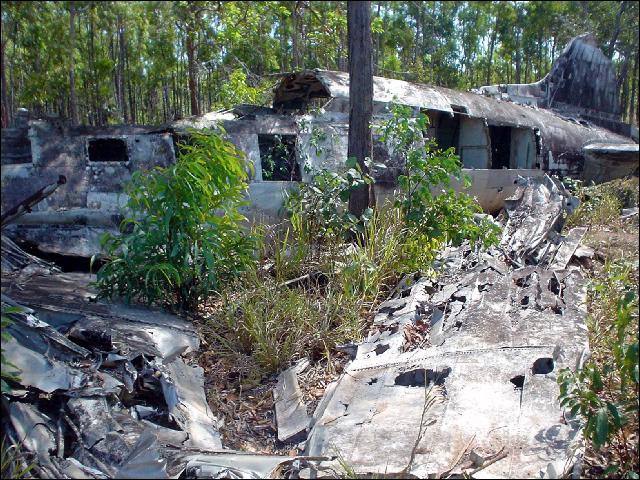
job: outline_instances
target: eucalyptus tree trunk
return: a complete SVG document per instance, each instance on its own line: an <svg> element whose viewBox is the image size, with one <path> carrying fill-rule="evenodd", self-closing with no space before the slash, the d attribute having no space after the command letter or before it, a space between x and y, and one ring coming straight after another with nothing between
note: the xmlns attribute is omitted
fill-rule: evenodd
<svg viewBox="0 0 640 480"><path fill-rule="evenodd" d="M616 42L621 30L621 18L624 12L626 7L626 1L620 1L620 7L616 15L614 30L607 49L607 56L611 59L615 51L615 46Z"/></svg>
<svg viewBox="0 0 640 480"><path fill-rule="evenodd" d="M72 125L78 125L79 123L78 106L75 83L75 60L74 56L75 52L75 25L76 11L74 2L70 2L69 7L69 32L70 36L69 55L69 98L70 120Z"/></svg>
<svg viewBox="0 0 640 480"><path fill-rule="evenodd" d="M191 115L199 115L200 113L198 102L197 81L197 67L195 58L196 54L196 49L194 40L195 34L192 26L188 24L186 35L186 47L188 66L188 83L190 99Z"/></svg>
<svg viewBox="0 0 640 480"><path fill-rule="evenodd" d="M489 47L488 62L486 76L486 80L485 84L490 86L491 82L491 72L493 56L495 46L497 38L498 28L498 15L496 14L495 24L491 35Z"/></svg>
<svg viewBox="0 0 640 480"><path fill-rule="evenodd" d="M5 65L5 50L6 42L3 38L0 44L1 70L1 127L6 129L9 125L9 116L10 110L7 93L8 85L7 85Z"/></svg>
<svg viewBox="0 0 640 480"><path fill-rule="evenodd" d="M118 63L118 101L124 124L129 123L129 121L125 91L126 82L125 75L125 62L126 58L125 45L126 41L125 34L125 28L122 21L122 18L119 14L117 18L118 40L119 45L118 48L119 52Z"/></svg>
<svg viewBox="0 0 640 480"><path fill-rule="evenodd" d="M365 163L365 157L372 158L372 133L370 127L373 108L373 85L370 1L350 1L347 5L349 60L349 70L350 80L349 87L350 103L348 149L348 158L355 157L362 171L368 173L368 169ZM349 202L349 210L353 215L360 217L367 207L373 208L375 204L375 195L373 185L365 185L352 192Z"/></svg>

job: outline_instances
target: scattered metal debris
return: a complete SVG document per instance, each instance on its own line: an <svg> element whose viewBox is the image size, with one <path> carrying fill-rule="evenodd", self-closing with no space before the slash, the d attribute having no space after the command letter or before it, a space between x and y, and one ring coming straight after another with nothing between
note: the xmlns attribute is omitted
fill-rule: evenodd
<svg viewBox="0 0 640 480"><path fill-rule="evenodd" d="M37 459L38 475L43 478L175 478L179 475L189 478L278 478L308 465L308 458L256 455L222 449L218 420L212 413L205 398L202 367L189 364L187 357L199 349L199 338L192 323L159 311L96 302L87 287L92 277L82 274L34 275L29 281L29 288L20 289L17 283L18 272L2 277L2 306L22 306L22 312L9 314L14 322L8 329L14 339L3 343L3 350L20 371L20 381L3 402L3 431L13 432L12 437Z"/></svg>
<svg viewBox="0 0 640 480"><path fill-rule="evenodd" d="M286 370L279 375L277 385L274 391L275 410L278 432L278 441L285 442L297 443L306 439L308 429L310 421L306 407L302 401L302 395L297 381L296 366Z"/></svg>
<svg viewBox="0 0 640 480"><path fill-rule="evenodd" d="M564 472L578 438L578 427L570 418L565 422L557 398L556 371L565 366L575 367L588 347L584 305L585 295L584 282L578 267L563 268L567 256L559 232L563 213L574 203L565 190L549 178L522 181L520 192L507 207L507 226L501 247L479 255L465 246L447 249L441 262L441 274L437 281L423 277L381 305L373 323L377 328L359 346L356 357L336 383L330 386L313 416L313 426L306 444L308 455L339 455L357 474L413 475L423 479L444 472L448 475L472 475L481 470L485 478L524 478L545 476L551 463L555 472ZM426 323L430 344L407 349L406 342L414 342L413 336L404 333ZM427 395L439 395L439 401L426 402ZM335 461L321 465L325 468L339 468ZM470 439L474 442L473 454L469 453ZM572 235L569 250L575 249Z"/></svg>

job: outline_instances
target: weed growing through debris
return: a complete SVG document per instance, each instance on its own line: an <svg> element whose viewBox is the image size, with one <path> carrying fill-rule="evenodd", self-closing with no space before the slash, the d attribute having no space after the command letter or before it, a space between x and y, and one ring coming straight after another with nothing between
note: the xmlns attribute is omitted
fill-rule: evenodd
<svg viewBox="0 0 640 480"><path fill-rule="evenodd" d="M579 414L584 422L584 434L587 441L587 451L585 455L586 477L638 478L640 471L638 443L639 371L638 289L639 285L637 238L637 219L625 222L620 220L621 208L638 206L638 178L618 180L577 190L583 203L567 221L568 226L586 225L591 228L585 241L596 249L598 258L604 257L605 264L589 272L588 313L589 340L592 356L582 370L575 372L565 369L559 373L560 401L572 414ZM629 241L630 236L636 240Z"/></svg>
<svg viewBox="0 0 640 480"><path fill-rule="evenodd" d="M128 206L130 216L123 221L121 229L132 229L117 236L106 234L101 241L109 260L99 271L96 286L101 297L119 296L128 301L134 300L173 305L187 309L195 309L201 299L205 298L225 282L253 265L253 242L250 236L243 234L239 224L246 219L237 210L243 204L247 183L243 154L222 137L223 132L203 131L191 131L191 144L182 144L176 164L166 168L157 167L152 171L136 171L125 190L129 197Z"/></svg>
<svg viewBox="0 0 640 480"><path fill-rule="evenodd" d="M622 208L637 207L639 202L638 193L638 178L618 179L604 184L591 186L571 185L581 202L577 210L567 218L566 226L570 228L578 225L593 226L607 226L619 218Z"/></svg>
<svg viewBox="0 0 640 480"><path fill-rule="evenodd" d="M263 373L271 373L287 367L290 362L305 354L314 359L328 353L337 344L359 336L361 328L358 301L329 286L312 285L296 288L284 287L272 279L254 277L243 281L250 282L251 286L246 285L236 293L227 293L222 297L223 309L214 318L212 332L223 353L228 354L238 353L251 355Z"/></svg>
<svg viewBox="0 0 640 480"><path fill-rule="evenodd" d="M308 184L302 183L298 189L287 193L285 200L285 207L291 222L292 226L300 241L311 244L330 243L343 238L349 232L360 232L373 213L372 209L367 209L360 220L349 212L347 206L351 193L365 184L370 184L374 181L371 176L363 172L354 158L349 158L346 163L347 170L343 173L338 173L325 169L310 171L313 176L312 182ZM371 169L371 161L367 161Z"/></svg>
<svg viewBox="0 0 640 480"><path fill-rule="evenodd" d="M10 478L11 479L32 478L31 471L36 467L36 463L27 464L22 454L20 445L14 443L10 445L7 445L7 440L3 436L0 447L0 457L1 469L0 467L1 478L6 479Z"/></svg>
<svg viewBox="0 0 640 480"><path fill-rule="evenodd" d="M593 357L580 371L574 373L566 369L559 373L560 396L561 404L569 409L572 415L579 413L586 421L584 434L598 452L607 444L606 455L608 465L602 474L636 479L639 471L638 458L638 387L639 383L638 330L638 269L621 262L605 264L603 278L592 281L589 293L591 346L594 352Z"/></svg>
<svg viewBox="0 0 640 480"><path fill-rule="evenodd" d="M368 209L360 219L348 213L348 202L351 191L374 179L360 170L354 159L348 159L343 172L332 172L325 169L314 171L312 184L301 184L284 202L292 226L259 243L263 267L243 277L240 283L228 288L223 296L222 306L208 318L210 330L220 352L226 354L251 355L262 372L272 373L284 368L294 359L304 355L315 357L323 353L328 357L336 344L361 338L362 317L372 312L404 275L418 271L428 272L438 251L448 242L458 244L467 239L478 246L488 246L497 242L498 227L485 218L476 216L480 208L469 195L455 193L450 184L450 176L461 178L461 163L452 151L440 152L433 142L421 143L426 117L410 118L411 111L396 104L393 108L393 118L383 125L384 140L393 145L394 151L407 158L407 173L400 177L399 201L375 210ZM439 196L433 195L430 190L438 185L443 189ZM368 161L370 169L383 168Z"/></svg>

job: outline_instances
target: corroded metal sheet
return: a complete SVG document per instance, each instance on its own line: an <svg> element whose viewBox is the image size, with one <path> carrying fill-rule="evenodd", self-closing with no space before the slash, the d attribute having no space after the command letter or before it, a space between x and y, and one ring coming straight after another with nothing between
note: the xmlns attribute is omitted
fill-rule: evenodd
<svg viewBox="0 0 640 480"><path fill-rule="evenodd" d="M576 367L588 346L584 304L586 292L583 278L578 268L552 270L544 266L552 257L534 255L526 258L540 258L540 264L517 268L497 248L479 256L464 247L449 250L441 260L441 274L437 280L423 278L403 289L380 307L370 336L359 345L357 355L314 414L314 424L306 447L309 455L339 454L357 473L412 475L425 478L451 471L460 475L474 455L500 458L481 472L485 478L539 478L563 471L572 458L579 431L575 422L565 421L558 400L557 371L564 367ZM515 215L521 210L537 213L536 207L550 198L566 209L567 199L544 178L527 183L509 213ZM541 232L528 238L542 248L558 239ZM537 219L548 231L556 227L555 221ZM423 332L422 337L409 332Z"/></svg>

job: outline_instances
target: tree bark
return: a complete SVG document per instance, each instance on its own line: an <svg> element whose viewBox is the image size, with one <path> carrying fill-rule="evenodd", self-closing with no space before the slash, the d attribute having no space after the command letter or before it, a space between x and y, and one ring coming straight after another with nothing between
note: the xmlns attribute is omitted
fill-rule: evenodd
<svg viewBox="0 0 640 480"><path fill-rule="evenodd" d="M75 60L74 56L75 52L75 23L76 11L74 2L70 2L69 9L69 32L70 36L69 55L69 85L70 89L69 94L70 121L72 125L79 125L78 105L75 84Z"/></svg>
<svg viewBox="0 0 640 480"><path fill-rule="evenodd" d="M607 49L607 56L611 59L614 53L615 49L615 45L621 29L621 17L626 7L626 1L620 1L620 7L616 15L614 31L613 33Z"/></svg>
<svg viewBox="0 0 640 480"><path fill-rule="evenodd" d="M298 70L302 67L301 50L301 41L300 36L302 17L304 7L302 1L296 1L294 3L292 15L292 48L293 66L293 70Z"/></svg>
<svg viewBox="0 0 640 480"><path fill-rule="evenodd" d="M498 27L498 15L496 14L495 22L493 30L491 35L489 49L489 53L487 69L486 80L486 85L491 85L491 72L492 62L495 45L497 39Z"/></svg>
<svg viewBox="0 0 640 480"><path fill-rule="evenodd" d="M630 107L629 112L628 123L634 123L634 118L637 126L638 123L638 119L636 107L637 101L638 70L638 51L636 51L633 70L632 89L630 99Z"/></svg>
<svg viewBox="0 0 640 480"><path fill-rule="evenodd" d="M373 108L373 85L370 1L349 1L347 5L350 85L349 83L350 106L348 148L348 158L354 157L363 172L368 173L368 169L365 163L365 157L372 158L372 133L370 127ZM349 202L349 210L353 215L360 217L367 207L373 208L375 204L375 195L373 185L365 185L352 192Z"/></svg>
<svg viewBox="0 0 640 480"><path fill-rule="evenodd" d="M9 115L10 109L7 94L7 85L5 65L5 51L6 41L2 40L0 44L1 70L1 127L6 129L9 125Z"/></svg>
<svg viewBox="0 0 640 480"><path fill-rule="evenodd" d="M118 14L117 21L118 30L119 52L118 68L119 74L118 100L124 124L129 123L129 119L127 109L127 103L125 95L125 88L126 84L125 75L125 28L122 22L122 18Z"/></svg>
<svg viewBox="0 0 640 480"><path fill-rule="evenodd" d="M194 2L189 2L189 17L186 26L186 49L188 65L188 83L190 99L191 115L199 115L200 113L198 98L198 70L196 60L195 28L196 16L195 6Z"/></svg>

